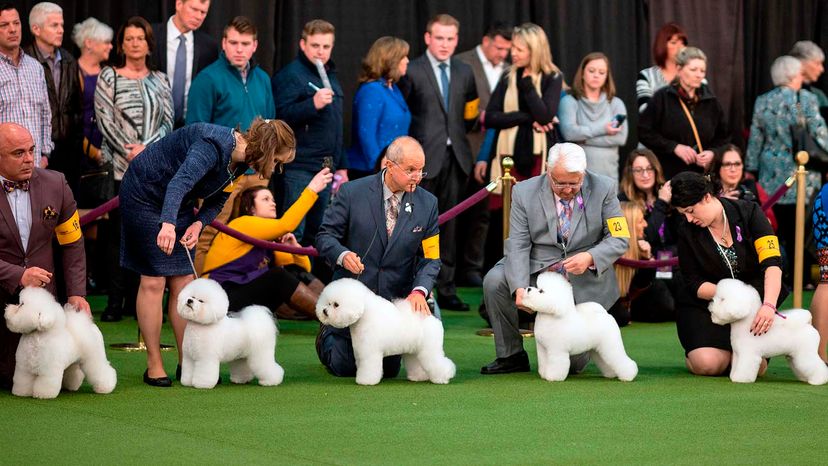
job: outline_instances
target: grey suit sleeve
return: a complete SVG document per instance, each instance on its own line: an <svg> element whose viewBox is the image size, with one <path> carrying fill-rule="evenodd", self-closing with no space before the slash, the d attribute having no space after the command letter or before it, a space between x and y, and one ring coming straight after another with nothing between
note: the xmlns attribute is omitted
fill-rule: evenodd
<svg viewBox="0 0 828 466"><path fill-rule="evenodd" d="M441 267L441 261L439 258L435 259L429 259L421 256L417 261L417 269L412 289L420 287L430 291L433 287ZM437 204L435 202L429 214L428 224L428 231L424 238L430 238L439 234L438 215Z"/></svg>
<svg viewBox="0 0 828 466"><path fill-rule="evenodd" d="M342 244L346 236L349 223L350 209L350 193L349 184L345 183L341 188L325 212L322 224L316 238L316 247L319 253L334 269L337 265L338 258L344 253L350 250Z"/></svg>
<svg viewBox="0 0 828 466"><path fill-rule="evenodd" d="M615 183L611 183L610 188L604 194L602 208L602 219L603 239L592 248L587 251L591 254L597 273L600 275L612 267L614 262L626 252L629 242L629 238L615 237L611 235L607 224L607 220L614 217L623 217L619 201L616 194L617 190Z"/></svg>
<svg viewBox="0 0 828 466"><path fill-rule="evenodd" d="M509 236L504 243L505 263L505 276L511 292L514 293L516 289L528 287L530 283L530 253L532 245L526 208L526 193L516 185L514 189L511 206Z"/></svg>

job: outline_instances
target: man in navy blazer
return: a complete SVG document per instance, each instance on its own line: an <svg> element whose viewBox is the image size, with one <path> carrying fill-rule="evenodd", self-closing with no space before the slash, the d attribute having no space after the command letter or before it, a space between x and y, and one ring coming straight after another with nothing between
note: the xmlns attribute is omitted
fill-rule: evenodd
<svg viewBox="0 0 828 466"><path fill-rule="evenodd" d="M473 71L470 66L452 57L458 42L459 22L449 14L439 14L428 22L424 38L428 48L425 54L411 61L406 74L400 85L409 107L412 118L409 134L421 143L425 152L425 170L429 173L422 182L422 187L437 196L439 211L445 212L459 203L469 181L474 159L465 133L471 129L478 116L478 98ZM469 307L457 297L455 287L456 221L450 221L441 227L441 249L442 265L437 285L438 303L441 308L468 311Z"/></svg>
<svg viewBox="0 0 828 466"><path fill-rule="evenodd" d="M151 25L156 39L156 45L152 51L152 60L156 68L168 75L171 87L177 87L175 77L178 72L183 73L181 94L174 93L174 128L182 127L185 123L186 109L187 105L186 100L190 85L200 71L215 61L218 57L219 50L217 41L208 34L199 30L209 10L210 0L175 0L175 14L169 18L166 23L156 23ZM175 65L179 46L184 48L186 67L182 70L178 70ZM175 102L176 95L180 95L180 102ZM185 39L182 45L181 41L181 35Z"/></svg>
<svg viewBox="0 0 828 466"><path fill-rule="evenodd" d="M437 198L427 191L417 188L424 175L425 157L421 145L411 137L403 136L393 141L386 151L385 168L379 174L344 183L326 213L316 241L316 246L320 254L334 269L333 279L356 278L377 294L389 300L404 298L410 301L416 312L429 313L426 296L433 286L440 268ZM335 376L355 376L356 370L349 330L322 326L317 341L317 351L321 361ZM391 356L384 359L384 377L396 377L400 368L400 356Z"/></svg>

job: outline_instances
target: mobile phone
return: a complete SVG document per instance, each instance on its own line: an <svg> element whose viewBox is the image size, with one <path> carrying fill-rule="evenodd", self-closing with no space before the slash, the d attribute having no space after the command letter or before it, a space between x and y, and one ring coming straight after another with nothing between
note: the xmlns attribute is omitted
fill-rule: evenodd
<svg viewBox="0 0 828 466"><path fill-rule="evenodd" d="M618 127L619 127L623 124L626 119L626 115L622 114L618 114L612 119L614 120L613 127L617 128Z"/></svg>
<svg viewBox="0 0 828 466"><path fill-rule="evenodd" d="M323 158L322 164L322 168L328 168L329 170L333 170L333 160L331 156L327 156Z"/></svg>

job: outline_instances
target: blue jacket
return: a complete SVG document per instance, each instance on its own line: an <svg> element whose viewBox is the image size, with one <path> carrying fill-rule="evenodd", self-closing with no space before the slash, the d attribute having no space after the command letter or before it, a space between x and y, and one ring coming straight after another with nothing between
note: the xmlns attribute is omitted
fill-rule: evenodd
<svg viewBox="0 0 828 466"><path fill-rule="evenodd" d="M334 169L347 168L347 162L344 156L343 143L343 111L344 95L336 75L336 71L332 61L327 62L326 69L334 94L333 102L320 110L316 109L313 104L313 97L316 92L308 83L322 89L323 85L315 65L300 51L296 59L288 64L273 76L271 83L275 105L276 117L288 123L295 133L297 144L295 160L284 168L292 170L296 169L316 172L321 169L324 158L329 156L333 158Z"/></svg>
<svg viewBox="0 0 828 466"><path fill-rule="evenodd" d="M374 170L381 151L399 136L407 135L411 119L411 115L403 96L395 83L390 89L381 81L373 81L362 84L357 91L353 104L352 121L352 145L348 152L348 158L349 168L370 172Z"/></svg>
<svg viewBox="0 0 828 466"><path fill-rule="evenodd" d="M186 123L205 122L233 128L237 126L244 132L258 115L266 119L274 119L275 113L272 93L268 75L251 61L245 84L238 69L230 63L222 52L217 60L200 72L193 81L189 90Z"/></svg>
<svg viewBox="0 0 828 466"><path fill-rule="evenodd" d="M402 198L397 222L390 238L387 234L382 182L380 173L343 184L325 213L324 220L316 239L316 247L323 258L333 265L333 280L346 277L358 279L375 293L389 300L406 297L417 286L431 291L441 265L438 248L439 236L437 201L434 195L419 187L412 193L405 193ZM357 277L341 266L334 265L341 254L349 250L359 255L366 269Z"/></svg>

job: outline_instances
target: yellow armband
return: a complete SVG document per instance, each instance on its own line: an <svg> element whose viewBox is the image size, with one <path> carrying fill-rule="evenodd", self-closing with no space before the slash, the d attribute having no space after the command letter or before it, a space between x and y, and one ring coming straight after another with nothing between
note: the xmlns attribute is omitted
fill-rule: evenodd
<svg viewBox="0 0 828 466"><path fill-rule="evenodd" d="M60 245L66 245L78 241L82 236L79 220L77 209L70 218L56 227L55 230L56 237Z"/></svg>
<svg viewBox="0 0 828 466"><path fill-rule="evenodd" d="M464 107L464 120L471 120L477 117L479 113L479 98L468 102L467 101Z"/></svg>
<svg viewBox="0 0 828 466"><path fill-rule="evenodd" d="M428 238L427 238L422 241L422 247L425 259L440 259L439 240L439 234L437 234Z"/></svg>
<svg viewBox="0 0 828 466"><path fill-rule="evenodd" d="M625 217L613 217L608 219L607 220L607 226L610 233L612 237L630 238L630 235L627 222Z"/></svg>
<svg viewBox="0 0 828 466"><path fill-rule="evenodd" d="M776 235L766 235L754 241L754 244L758 257L760 263L766 259L772 257L780 257L781 253L779 247L779 241Z"/></svg>

